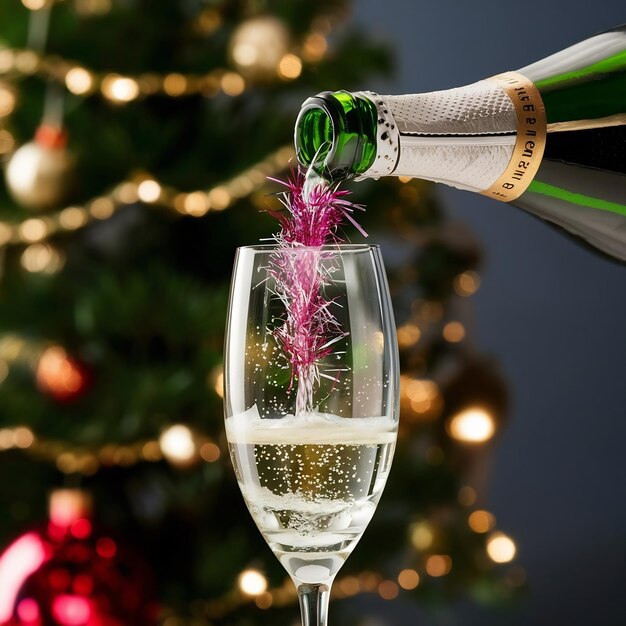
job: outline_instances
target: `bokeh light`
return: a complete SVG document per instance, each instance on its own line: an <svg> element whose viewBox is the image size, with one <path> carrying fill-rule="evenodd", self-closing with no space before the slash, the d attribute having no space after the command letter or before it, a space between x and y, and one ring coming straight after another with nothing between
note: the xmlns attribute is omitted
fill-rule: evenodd
<svg viewBox="0 0 626 626"><path fill-rule="evenodd" d="M123 103L130 102L139 96L139 87L137 81L128 77L124 77L112 74L107 76L103 79L101 88L104 96L113 101Z"/></svg>
<svg viewBox="0 0 626 626"><path fill-rule="evenodd" d="M240 74L233 72L227 72L222 76L221 83L221 88L225 94L234 97L240 95L245 89L245 82L243 78Z"/></svg>
<svg viewBox="0 0 626 626"><path fill-rule="evenodd" d="M475 272L470 270L462 273L457 276L454 281L454 289L457 294L461 296L466 297L473 295L477 291L480 286L480 276Z"/></svg>
<svg viewBox="0 0 626 626"><path fill-rule="evenodd" d="M221 454L220 449L218 445L212 442L206 442L201 445L199 452L200 455L203 460L210 463L216 461L220 458Z"/></svg>
<svg viewBox="0 0 626 626"><path fill-rule="evenodd" d="M0 623L4 623L10 620L12 608L19 592L24 582L28 576L39 568L46 558L46 550L40 537L32 531L24 535L18 539L5 550L0 558Z"/></svg>
<svg viewBox="0 0 626 626"><path fill-rule="evenodd" d="M299 77L302 71L302 62L300 58L293 54L287 54L279 61L278 70L279 76L287 80L293 80Z"/></svg>
<svg viewBox="0 0 626 626"><path fill-rule="evenodd" d="M40 358L37 366L36 375L38 386L44 391L52 395L59 400L70 400L84 388L86 381L85 377L81 369L74 360L70 358L65 350L59 346L52 346L44 351Z"/></svg>
<svg viewBox="0 0 626 626"><path fill-rule="evenodd" d="M457 343L463 340L465 336L466 332L464 326L460 322L456 321L449 321L444 327L443 332L443 336L445 340L451 343Z"/></svg>
<svg viewBox="0 0 626 626"><path fill-rule="evenodd" d="M0 118L10 115L14 110L17 100L16 92L13 87L6 83L0 81Z"/></svg>
<svg viewBox="0 0 626 626"><path fill-rule="evenodd" d="M426 562L426 570L429 575L433 577L441 577L446 575L451 571L452 565L452 559L447 555L430 555Z"/></svg>
<svg viewBox="0 0 626 626"><path fill-rule="evenodd" d="M248 595L256 596L266 591L268 584L267 580L263 574L257 570L249 569L242 572L239 577L238 582L239 587L242 592Z"/></svg>
<svg viewBox="0 0 626 626"><path fill-rule="evenodd" d="M378 584L378 592L381 598L388 600L392 600L396 598L399 594L399 590L398 586L394 581L388 580L384 580Z"/></svg>
<svg viewBox="0 0 626 626"><path fill-rule="evenodd" d="M151 179L147 179L139 183L137 189L137 194L140 201L147 203L153 203L159 200L162 190L160 184L156 181Z"/></svg>
<svg viewBox="0 0 626 626"><path fill-rule="evenodd" d="M468 524L473 531L477 533L486 533L493 529L495 525L495 517L490 512L483 510L476 510L471 513L468 518Z"/></svg>
<svg viewBox="0 0 626 626"><path fill-rule="evenodd" d="M426 550L432 545L434 538L434 532L431 525L428 522L422 521L411 525L410 530L410 539L413 546L418 550Z"/></svg>
<svg viewBox="0 0 626 626"><path fill-rule="evenodd" d="M486 547L489 556L495 563L506 563L512 561L515 557L517 549L513 540L508 536L500 532L492 534L488 539Z"/></svg>
<svg viewBox="0 0 626 626"><path fill-rule="evenodd" d="M89 92L93 86L93 78L89 71L81 67L74 67L68 71L65 77L65 82L68 90L72 93L78 95L83 95Z"/></svg>
<svg viewBox="0 0 626 626"><path fill-rule="evenodd" d="M303 46L302 53L305 60L312 62L319 61L325 54L328 48L328 44L326 39L321 33L311 33L305 40Z"/></svg>
<svg viewBox="0 0 626 626"><path fill-rule="evenodd" d="M467 485L460 488L457 495L457 499L460 504L467 507L472 506L476 502L477 496L475 489Z"/></svg>
<svg viewBox="0 0 626 626"><path fill-rule="evenodd" d="M96 553L103 558L113 558L117 551L117 547L115 542L111 538L103 537L97 540L96 547Z"/></svg>
<svg viewBox="0 0 626 626"><path fill-rule="evenodd" d="M495 421L492 415L485 409L481 407L470 407L458 413L451 418L448 424L448 431L453 438L464 443L483 443L492 438L495 433Z"/></svg>
<svg viewBox="0 0 626 626"><path fill-rule="evenodd" d="M92 613L91 605L88 599L82 596L65 594L55 597L52 604L52 614L56 621L63 626L83 626L89 623Z"/></svg>
<svg viewBox="0 0 626 626"><path fill-rule="evenodd" d="M165 458L174 464L184 465L192 461L198 452L192 431L186 425L180 424L175 424L163 431L159 439L159 444Z"/></svg>
<svg viewBox="0 0 626 626"><path fill-rule="evenodd" d="M24 220L20 227L20 235L24 241L31 243L39 241L45 238L48 233L48 225L43 219L35 218Z"/></svg>
<svg viewBox="0 0 626 626"><path fill-rule="evenodd" d="M406 590L410 590L414 589L419 585L420 579L418 572L412 569L403 569L398 575L397 579L399 586Z"/></svg>
<svg viewBox="0 0 626 626"><path fill-rule="evenodd" d="M398 343L400 348L407 348L413 346L420 340L421 332L417 325L411 323L407 323L397 327L397 335Z"/></svg>

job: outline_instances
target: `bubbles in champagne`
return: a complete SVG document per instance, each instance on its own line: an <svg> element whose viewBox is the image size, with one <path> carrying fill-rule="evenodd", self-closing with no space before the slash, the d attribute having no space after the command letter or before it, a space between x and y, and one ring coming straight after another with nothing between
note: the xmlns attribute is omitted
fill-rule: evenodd
<svg viewBox="0 0 626 626"><path fill-rule="evenodd" d="M341 418L333 415L316 413L272 419L262 419L254 408L244 414L226 419L226 425L231 455L240 487L252 515L269 544L291 575L303 582L309 582L314 572L328 571L328 579L335 574L354 547L373 515L388 474L395 444L396 422L386 417L364 418Z"/></svg>

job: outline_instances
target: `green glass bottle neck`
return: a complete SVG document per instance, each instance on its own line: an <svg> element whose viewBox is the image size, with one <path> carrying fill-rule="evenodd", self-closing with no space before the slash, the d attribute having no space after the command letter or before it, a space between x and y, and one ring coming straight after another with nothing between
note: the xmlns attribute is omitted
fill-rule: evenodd
<svg viewBox="0 0 626 626"><path fill-rule="evenodd" d="M368 97L345 91L322 93L305 101L296 122L295 131L295 145L299 162L306 167L312 166L331 181L354 177L367 171L373 163L376 156L376 144L377 110L375 104Z"/></svg>

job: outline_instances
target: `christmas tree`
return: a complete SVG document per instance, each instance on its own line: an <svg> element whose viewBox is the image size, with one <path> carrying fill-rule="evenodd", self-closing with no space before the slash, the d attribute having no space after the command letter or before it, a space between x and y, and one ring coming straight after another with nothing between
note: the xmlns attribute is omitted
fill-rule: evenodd
<svg viewBox="0 0 626 626"><path fill-rule="evenodd" d="M222 419L222 350L228 289L235 247L268 238L277 226L265 210L278 208L268 176L284 176L295 163L291 140L298 105L311 94L335 88L364 88L393 65L390 52L350 26L347 2L196 0L13 0L0 6L0 148L6 182L0 190L0 244L3 256L0 316L0 546L9 546L0 558L0 579L9 585L0 597L0 624L209 624L292 623L297 614L295 592L246 511L227 456ZM506 389L495 365L475 350L468 338L469 298L479 286L480 248L464 228L448 221L429 184L414 180L385 180L353 186L355 200L371 208L360 220L372 239L382 244L395 305L402 364L401 432L391 477L376 516L334 587L335 599L369 592L390 601L402 593L427 606L463 594L484 602L508 601L523 582L523 570L512 564L516 544L495 527L495 516L481 507L482 465L506 411ZM59 535L52 526L24 535L48 518L49 493L75 515ZM30 569L8 567L25 537L38 537L43 552ZM115 594L132 587L134 600L150 608L141 619ZM345 623L360 623L358 604L343 612ZM122 554L107 534L108 530L133 551ZM145 573L124 579L126 569Z"/></svg>

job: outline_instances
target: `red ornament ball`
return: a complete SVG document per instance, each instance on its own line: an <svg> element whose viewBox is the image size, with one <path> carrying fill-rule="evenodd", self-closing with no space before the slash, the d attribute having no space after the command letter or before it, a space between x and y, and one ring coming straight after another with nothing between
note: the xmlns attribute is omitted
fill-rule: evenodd
<svg viewBox="0 0 626 626"><path fill-rule="evenodd" d="M52 346L45 350L39 359L36 370L36 377L38 388L59 402L70 402L78 398L86 391L89 380L89 372L86 366L69 356L64 348L57 346Z"/></svg>
<svg viewBox="0 0 626 626"><path fill-rule="evenodd" d="M0 626L156 626L158 610L150 584L150 573L141 559L123 548L116 539L98 529L89 515L89 499L83 492L76 490L61 490L54 493L51 502L50 520L43 528L23 534L0 555Z"/></svg>

